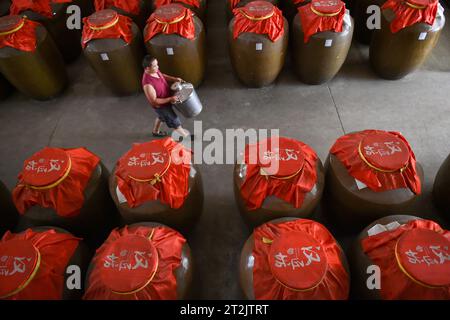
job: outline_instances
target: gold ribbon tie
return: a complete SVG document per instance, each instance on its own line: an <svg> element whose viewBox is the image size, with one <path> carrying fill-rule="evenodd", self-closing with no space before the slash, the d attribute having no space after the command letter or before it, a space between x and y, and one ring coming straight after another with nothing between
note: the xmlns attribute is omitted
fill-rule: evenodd
<svg viewBox="0 0 450 320"><path fill-rule="evenodd" d="M28 17L24 16L21 22L18 26L13 29L8 31L0 32L0 36L3 36L8 35L14 33L18 31L24 26L26 18Z"/></svg>
<svg viewBox="0 0 450 320"><path fill-rule="evenodd" d="M163 28L162 32L165 33L170 24L175 24L182 21L186 16L186 14L185 14L180 17L174 20L169 22L160 20L157 18L155 18L155 21L160 24L163 24Z"/></svg>
<svg viewBox="0 0 450 320"><path fill-rule="evenodd" d="M333 13L323 13L313 8L312 4L311 7L310 6L312 12L319 16L324 17L331 17L335 16L339 14L341 10L338 11Z"/></svg>
<svg viewBox="0 0 450 320"><path fill-rule="evenodd" d="M254 17L250 16L243 11L245 10L240 9L239 12L246 18L252 21L260 21L265 20L271 18L274 14L275 11L273 9L271 13L265 16L259 17Z"/></svg>
<svg viewBox="0 0 450 320"><path fill-rule="evenodd" d="M118 16L111 22L106 24L106 25L99 27L95 27L91 25L90 24L89 28L96 31L104 30L112 27L117 24L119 20L119 16Z"/></svg>
<svg viewBox="0 0 450 320"><path fill-rule="evenodd" d="M407 1L405 1L405 4L410 7L417 10L422 10L426 8L428 6L422 6L413 4Z"/></svg>

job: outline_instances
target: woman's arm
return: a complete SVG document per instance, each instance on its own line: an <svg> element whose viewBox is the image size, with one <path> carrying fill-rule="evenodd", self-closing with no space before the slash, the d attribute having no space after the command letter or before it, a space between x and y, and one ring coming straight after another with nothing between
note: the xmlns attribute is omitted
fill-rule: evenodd
<svg viewBox="0 0 450 320"><path fill-rule="evenodd" d="M156 108L158 108L162 105L164 105L170 103L174 103L176 102L178 98L176 96L172 96L167 98L157 98L156 92L152 85L148 84L146 85L145 85L143 89L148 101Z"/></svg>
<svg viewBox="0 0 450 320"><path fill-rule="evenodd" d="M169 82L182 82L183 80L181 78L177 77L170 76L166 74L162 73L161 73L165 79Z"/></svg>

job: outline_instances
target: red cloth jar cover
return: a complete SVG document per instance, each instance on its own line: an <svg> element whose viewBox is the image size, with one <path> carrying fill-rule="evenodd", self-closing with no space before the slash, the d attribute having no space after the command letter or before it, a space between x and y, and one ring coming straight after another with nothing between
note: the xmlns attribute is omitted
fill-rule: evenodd
<svg viewBox="0 0 450 320"><path fill-rule="evenodd" d="M114 7L123 10L123 11L133 15L139 15L140 11L140 1L138 0L94 0L95 11L99 11L105 9L109 9L107 8Z"/></svg>
<svg viewBox="0 0 450 320"><path fill-rule="evenodd" d="M391 32L395 33L405 28L418 23L425 23L431 25L433 25L437 14L439 2L438 0L387 0L382 7L383 10L390 9L394 12L395 16L390 25Z"/></svg>
<svg viewBox="0 0 450 320"><path fill-rule="evenodd" d="M195 38L195 26L191 10L179 4L175 3L159 7L155 11L149 18L147 21L147 25L145 38L146 43L159 33L170 34L177 34L185 38L192 40Z"/></svg>
<svg viewBox="0 0 450 320"><path fill-rule="evenodd" d="M312 148L302 142L293 139L282 137L277 137L265 140L257 144L247 145L244 156L244 162L247 166L245 179L240 189L241 195L245 202L246 206L249 210L254 210L261 207L266 197L273 195L285 201L290 203L296 208L301 208L305 195L311 191L315 184L317 179L316 164L318 157Z"/></svg>
<svg viewBox="0 0 450 320"><path fill-rule="evenodd" d="M277 224L267 223L255 229L253 235L254 241L253 255L254 259L253 280L255 299L278 300L317 300L321 299L338 300L347 299L349 294L349 276L344 267L341 260L341 250L333 237L325 227L318 223L311 220L300 219Z"/></svg>
<svg viewBox="0 0 450 320"><path fill-rule="evenodd" d="M53 18L53 11L51 5L53 3L71 3L73 0L12 0L11 2L10 13L13 15L17 15L24 11L30 10L48 18Z"/></svg>
<svg viewBox="0 0 450 320"><path fill-rule="evenodd" d="M34 300L38 299L47 300L51 300L62 299L63 289L65 287L64 278L66 270L65 269L78 246L81 239L75 237L70 234L57 232L53 230L35 232L29 229L22 233L16 234L6 232L0 242L0 299L21 300Z"/></svg>
<svg viewBox="0 0 450 320"><path fill-rule="evenodd" d="M230 7L232 10L235 9L240 2L242 0L229 0Z"/></svg>
<svg viewBox="0 0 450 320"><path fill-rule="evenodd" d="M123 156L118 160L115 175L117 179L117 186L131 208L137 207L148 201L158 200L176 209L182 206L189 192L189 180L191 157L191 151L170 138L138 144L134 144L132 148Z"/></svg>
<svg viewBox="0 0 450 320"><path fill-rule="evenodd" d="M93 171L101 160L95 155L84 148L70 149L52 148L46 147L33 155L25 161L22 171L18 177L19 181L13 192L13 200L19 212L23 214L31 207L36 205L55 210L58 215L66 218L76 216L84 203L84 192Z"/></svg>
<svg viewBox="0 0 450 320"><path fill-rule="evenodd" d="M416 161L415 156L407 140L398 132L375 130L367 130L359 132L353 133L340 137L331 148L330 153L336 156L348 170L349 174L363 183L373 191L378 192L403 188L408 188L416 194L421 194L421 183L416 171Z"/></svg>
<svg viewBox="0 0 450 320"><path fill-rule="evenodd" d="M93 261L93 267L89 279L89 285L83 298L91 300L177 300L177 287L175 271L180 265L183 245L186 241L184 237L174 230L163 226L153 227L140 226L126 227L113 230L107 240L97 251Z"/></svg>
<svg viewBox="0 0 450 320"><path fill-rule="evenodd" d="M298 8L299 14L304 35L304 43L308 42L311 36L317 33L327 31L342 32L344 17L346 12L345 3L339 0L312 0L312 2L302 7Z"/></svg>
<svg viewBox="0 0 450 320"><path fill-rule="evenodd" d="M361 243L364 252L381 270L381 289L380 294L383 299L429 299L434 300L439 299L450 300L450 232L441 228L437 223L427 220L413 220L392 231L388 231L364 238Z"/></svg>
<svg viewBox="0 0 450 320"><path fill-rule="evenodd" d="M192 7L200 8L200 0L156 0L155 3L155 7L157 8L161 6L166 5L173 3L183 3Z"/></svg>
<svg viewBox="0 0 450 320"><path fill-rule="evenodd" d="M37 45L36 34L36 29L40 24L36 22L21 17L17 15L11 16L0 17L0 48L6 47L10 47L19 50L29 52L35 51Z"/></svg>
<svg viewBox="0 0 450 320"><path fill-rule="evenodd" d="M99 11L90 16L83 19L84 26L82 36L82 47L85 48L88 42L95 39L123 39L126 43L130 44L133 38L132 27L132 19L126 16L118 14L115 10L106 9L105 10Z"/></svg>
<svg viewBox="0 0 450 320"><path fill-rule="evenodd" d="M233 12L235 19L233 31L233 36L235 40L241 33L250 32L248 33L266 34L271 41L276 42L284 33L284 19L281 11L277 7L266 1L253 1L241 8L234 9Z"/></svg>

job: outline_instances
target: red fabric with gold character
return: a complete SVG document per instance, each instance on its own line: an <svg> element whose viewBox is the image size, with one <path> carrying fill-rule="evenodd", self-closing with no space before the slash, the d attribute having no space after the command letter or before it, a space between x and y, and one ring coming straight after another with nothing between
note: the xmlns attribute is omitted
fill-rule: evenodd
<svg viewBox="0 0 450 320"><path fill-rule="evenodd" d="M0 48L6 47L10 47L19 50L29 52L34 52L36 48L37 44L36 33L36 29L40 24L38 23L19 16L6 16L1 18L0 19Z"/></svg>
<svg viewBox="0 0 450 320"><path fill-rule="evenodd" d="M450 232L441 228L437 223L427 220L414 220L395 229L364 238L361 242L363 251L381 270L381 287L380 294L383 299L426 299L434 300L441 299L450 300Z"/></svg>
<svg viewBox="0 0 450 320"><path fill-rule="evenodd" d="M407 140L398 132L375 130L364 130L364 131L348 134L339 138L331 148L330 153L336 156L343 164L347 168L348 172L351 176L367 185L372 191L379 192L403 188L408 188L416 194L421 194L421 182L416 170L416 161L415 156Z"/></svg>
<svg viewBox="0 0 450 320"><path fill-rule="evenodd" d="M327 31L342 32L345 13L346 13L345 3L339 0L313 0L312 2L302 7L298 8L299 14L304 35L304 43L308 42L311 36L317 33Z"/></svg>
<svg viewBox="0 0 450 320"><path fill-rule="evenodd" d="M191 151L170 138L166 138L161 140L155 140L150 142L139 144L135 144L125 155L121 157L117 163L117 168L115 174L117 181L118 188L127 200L128 206L132 208L137 207L148 201L158 200L172 208L180 208L188 195L189 189L189 177L191 165Z"/></svg>
<svg viewBox="0 0 450 320"><path fill-rule="evenodd" d="M329 231L322 225L311 220L299 219L281 223L267 223L255 229L253 235L254 239L253 258L254 256L253 282L255 298L265 300L339 300L348 299L349 291L349 276L345 269L341 260L342 251Z"/></svg>
<svg viewBox="0 0 450 320"><path fill-rule="evenodd" d="M185 38L192 40L195 38L195 26L191 10L178 4L170 4L157 8L147 21L146 33L144 38L146 42L150 41L155 36L160 33L167 34L177 34Z"/></svg>
<svg viewBox="0 0 450 320"><path fill-rule="evenodd" d="M81 239L75 237L67 233L63 233L52 230L37 232L27 229L26 231L16 234L6 232L0 242L0 255L2 258L0 261L0 299L19 300L55 300L62 299L63 291L65 287L64 277L66 273L66 268L69 262L78 246Z"/></svg>
<svg viewBox="0 0 450 320"><path fill-rule="evenodd" d="M193 7L199 8L200 6L200 0L156 0L155 3L155 7L157 8L161 6L166 5L173 3L182 3L190 6Z"/></svg>
<svg viewBox="0 0 450 320"><path fill-rule="evenodd" d="M300 141L288 138L280 137L278 142L279 152L272 151L278 148L271 144L275 139L265 140L255 145L247 145L244 156L244 162L246 165L246 175L240 190L241 195L248 209L253 210L260 208L267 197L273 195L291 204L296 208L301 208L306 194L310 192L316 183L317 179L316 165L318 157L312 148ZM264 164L262 160L266 151L270 153L271 162ZM278 167L278 172L275 174L266 171L271 164ZM255 161L257 157L259 161Z"/></svg>
<svg viewBox="0 0 450 320"><path fill-rule="evenodd" d="M71 3L73 0L11 0L10 14L17 15L25 11L29 10L37 13L43 16L49 18L53 17L52 3Z"/></svg>
<svg viewBox="0 0 450 320"><path fill-rule="evenodd" d="M95 11L99 11L105 9L107 9L113 7L123 10L123 11L133 15L139 15L140 11L140 1L138 0L94 0Z"/></svg>
<svg viewBox="0 0 450 320"><path fill-rule="evenodd" d="M177 299L177 285L175 273L181 262L182 248L186 241L184 237L174 230L163 226L153 227L140 226L126 227L113 230L103 245L98 249L92 262L93 266L89 279L89 285L83 298L87 300L172 300Z"/></svg>
<svg viewBox="0 0 450 320"><path fill-rule="evenodd" d="M129 44L132 42L133 35L132 30L132 19L126 16L118 14L115 11L106 9L95 13L89 17L83 19L84 26L82 36L82 47L85 48L88 42L95 39L122 39ZM104 15L100 19L104 20L104 23L97 23L96 21L99 17L99 15Z"/></svg>
<svg viewBox="0 0 450 320"><path fill-rule="evenodd" d="M84 148L68 149L52 148L46 147L35 154L30 158L25 161L22 171L18 177L19 181L12 194L14 203L21 215L25 214L28 209L33 206L39 206L55 210L58 215L65 218L73 217L78 214L84 203L84 191L94 170L98 164L100 160L96 155Z"/></svg>
<svg viewBox="0 0 450 320"><path fill-rule="evenodd" d="M390 9L394 12L395 16L390 25L391 32L395 33L405 28L418 23L425 23L429 25L433 25L437 14L439 2L436 0L387 0L382 7L383 10Z"/></svg>
<svg viewBox="0 0 450 320"><path fill-rule="evenodd" d="M241 33L250 33L265 34L271 41L275 42L283 36L284 32L284 19L281 11L277 7L266 1L254 1L241 8L237 8L232 11L235 17L233 32L233 38L236 40Z"/></svg>

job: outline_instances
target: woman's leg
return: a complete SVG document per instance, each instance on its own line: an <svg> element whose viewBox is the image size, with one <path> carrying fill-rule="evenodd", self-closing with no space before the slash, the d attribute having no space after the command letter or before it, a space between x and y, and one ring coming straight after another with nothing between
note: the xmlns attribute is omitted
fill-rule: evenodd
<svg viewBox="0 0 450 320"><path fill-rule="evenodd" d="M185 130L185 129L180 126L176 128L175 127L175 131L179 133L181 136L186 137L189 135L189 132Z"/></svg>
<svg viewBox="0 0 450 320"><path fill-rule="evenodd" d="M160 117L157 117L154 122L153 133L159 133L160 131L160 127L161 129L162 121L158 118Z"/></svg>

